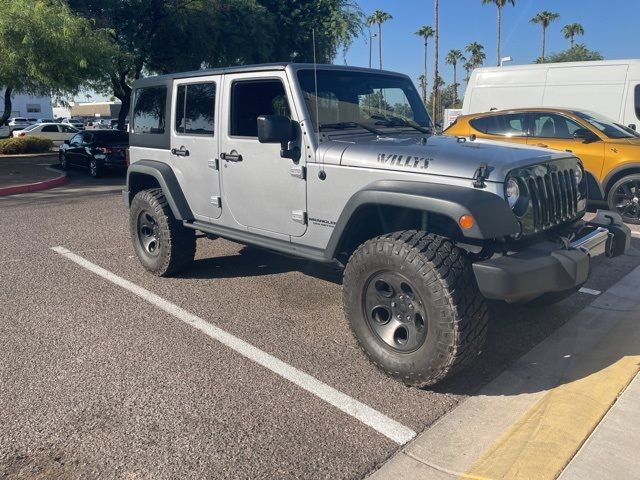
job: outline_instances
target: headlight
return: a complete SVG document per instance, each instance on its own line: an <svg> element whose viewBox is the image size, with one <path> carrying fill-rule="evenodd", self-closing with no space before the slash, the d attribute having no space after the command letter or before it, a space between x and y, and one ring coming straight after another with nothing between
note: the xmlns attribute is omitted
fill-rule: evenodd
<svg viewBox="0 0 640 480"><path fill-rule="evenodd" d="M584 174L582 167L579 165L576 166L575 173L576 182L579 186L581 182L582 181Z"/></svg>
<svg viewBox="0 0 640 480"><path fill-rule="evenodd" d="M513 209L517 202L520 197L520 191L518 183L516 179L510 178L507 182L505 187L506 199L509 205Z"/></svg>

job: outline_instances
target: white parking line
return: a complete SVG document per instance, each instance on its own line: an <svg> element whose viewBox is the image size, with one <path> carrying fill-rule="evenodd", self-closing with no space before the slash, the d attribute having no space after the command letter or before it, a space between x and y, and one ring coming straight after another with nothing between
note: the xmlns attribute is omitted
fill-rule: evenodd
<svg viewBox="0 0 640 480"><path fill-rule="evenodd" d="M632 231L631 234L633 237L640 238L640 232Z"/></svg>
<svg viewBox="0 0 640 480"><path fill-rule="evenodd" d="M602 293L601 291L583 287L584 288L580 288L579 291L581 293L597 296L601 294Z"/></svg>
<svg viewBox="0 0 640 480"><path fill-rule="evenodd" d="M298 369L261 350L149 291L77 255L63 247L59 246L51 249L86 269L115 284L125 289L223 344L245 357L259 364L311 393L377 431L398 444L403 445L416 436L416 432L386 416L374 409L331 387Z"/></svg>

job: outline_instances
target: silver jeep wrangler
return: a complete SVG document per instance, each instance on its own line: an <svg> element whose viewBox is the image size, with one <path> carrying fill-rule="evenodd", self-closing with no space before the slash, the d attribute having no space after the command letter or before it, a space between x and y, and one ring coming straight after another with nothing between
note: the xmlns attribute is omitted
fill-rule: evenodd
<svg viewBox="0 0 640 480"><path fill-rule="evenodd" d="M479 354L487 331L486 298L517 302L551 302L575 292L588 279L591 257L602 254L617 256L626 252L631 233L617 214L601 211L590 223L582 220L586 208L587 182L580 160L568 153L432 134L431 121L410 78L397 73L345 67L296 64L270 64L149 77L136 82L131 106L130 163L124 195L130 210L130 230L136 254L146 269L163 277L187 268L194 258L197 231L286 254L344 267L343 298L345 315L362 349L379 368L409 385L430 386L454 374Z"/></svg>

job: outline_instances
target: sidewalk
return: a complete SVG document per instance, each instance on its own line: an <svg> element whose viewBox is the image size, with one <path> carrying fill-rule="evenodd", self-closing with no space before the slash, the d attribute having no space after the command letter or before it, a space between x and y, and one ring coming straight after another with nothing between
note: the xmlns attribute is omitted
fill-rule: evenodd
<svg viewBox="0 0 640 480"><path fill-rule="evenodd" d="M36 154L38 155L0 156L0 195L7 195L19 193L23 193L50 188L62 185L66 183L68 179L65 172L56 170L48 167L57 163L57 154Z"/></svg>
<svg viewBox="0 0 640 480"><path fill-rule="evenodd" d="M599 480L640 478L640 465L636 452L640 438L640 380L635 379L640 367L640 266L599 297L477 394L469 398L407 445L369 478L376 480L388 479L417 480L450 480L456 478L481 479L528 479Z"/></svg>

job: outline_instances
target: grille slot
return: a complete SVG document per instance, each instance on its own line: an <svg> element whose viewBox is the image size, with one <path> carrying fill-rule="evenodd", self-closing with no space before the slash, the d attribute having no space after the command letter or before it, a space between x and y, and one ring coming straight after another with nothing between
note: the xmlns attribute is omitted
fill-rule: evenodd
<svg viewBox="0 0 640 480"><path fill-rule="evenodd" d="M573 219L577 213L577 199L578 191L574 170L568 169L520 178L520 183L525 185L530 198L533 215L533 223L536 231L544 230Z"/></svg>

